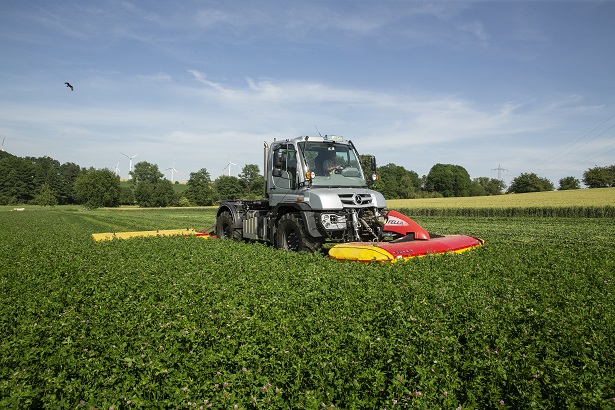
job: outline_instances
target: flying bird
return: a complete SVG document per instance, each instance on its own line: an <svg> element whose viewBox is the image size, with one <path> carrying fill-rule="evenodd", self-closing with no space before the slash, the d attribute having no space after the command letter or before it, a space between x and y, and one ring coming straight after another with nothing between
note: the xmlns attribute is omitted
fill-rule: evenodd
<svg viewBox="0 0 615 410"><path fill-rule="evenodd" d="M74 87L70 84L71 83L65 82L66 86L72 90L70 91L74 91Z"/></svg>

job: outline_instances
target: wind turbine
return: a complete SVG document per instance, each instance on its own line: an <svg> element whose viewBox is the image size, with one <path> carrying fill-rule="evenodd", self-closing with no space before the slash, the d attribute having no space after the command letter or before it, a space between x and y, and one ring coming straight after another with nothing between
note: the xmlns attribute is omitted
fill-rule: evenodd
<svg viewBox="0 0 615 410"><path fill-rule="evenodd" d="M171 170L171 182L174 183L174 173L176 173L180 174L174 167L175 163L176 162L174 162L172 167L164 170Z"/></svg>
<svg viewBox="0 0 615 410"><path fill-rule="evenodd" d="M3 148L5 140L6 137L3 138L2 146L0 147L0 151L3 152L4 152L4 148Z"/></svg>
<svg viewBox="0 0 615 410"><path fill-rule="evenodd" d="M119 152L123 155L128 158L129 158L129 173L133 172L132 171L132 162L133 158L134 158L140 154L141 153L136 154L131 157L121 152Z"/></svg>
<svg viewBox="0 0 615 410"><path fill-rule="evenodd" d="M117 176L120 176L121 170L120 172L119 165L119 160L117 164L116 163L115 171L114 171Z"/></svg>
<svg viewBox="0 0 615 410"><path fill-rule="evenodd" d="M231 176L231 165L238 166L237 164L233 163L230 159L230 154L229 156L229 161L225 168L223 170L227 168L228 168L228 176Z"/></svg>

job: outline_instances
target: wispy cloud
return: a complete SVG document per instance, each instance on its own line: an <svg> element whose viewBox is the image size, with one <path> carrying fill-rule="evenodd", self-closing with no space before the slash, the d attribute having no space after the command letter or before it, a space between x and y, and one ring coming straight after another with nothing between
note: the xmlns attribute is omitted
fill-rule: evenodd
<svg viewBox="0 0 615 410"><path fill-rule="evenodd" d="M193 69L189 69L188 72L200 83L208 86L217 91L224 94L229 95L229 92L221 84L217 83L207 80L205 73Z"/></svg>
<svg viewBox="0 0 615 410"><path fill-rule="evenodd" d="M173 77L169 74L161 72L157 72L159 73L151 74L146 74L138 75L137 77L147 82L171 82Z"/></svg>
<svg viewBox="0 0 615 410"><path fill-rule="evenodd" d="M222 24L243 25L238 23L241 21L246 21L243 19L240 20L224 11L215 9L203 9L205 10L200 10L196 13L195 18L196 23L201 26L207 28L213 27L218 24Z"/></svg>
<svg viewBox="0 0 615 410"><path fill-rule="evenodd" d="M460 25L460 30L471 33L478 41L483 48L489 46L489 38L482 23L478 21L468 22Z"/></svg>

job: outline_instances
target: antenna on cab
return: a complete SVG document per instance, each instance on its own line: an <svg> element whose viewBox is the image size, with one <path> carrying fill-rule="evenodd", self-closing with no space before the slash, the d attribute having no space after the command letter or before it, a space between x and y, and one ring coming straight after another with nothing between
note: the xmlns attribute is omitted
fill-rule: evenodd
<svg viewBox="0 0 615 410"><path fill-rule="evenodd" d="M322 137L322 135L318 129L316 125L313 126L316 128L316 129L320 137Z"/></svg>

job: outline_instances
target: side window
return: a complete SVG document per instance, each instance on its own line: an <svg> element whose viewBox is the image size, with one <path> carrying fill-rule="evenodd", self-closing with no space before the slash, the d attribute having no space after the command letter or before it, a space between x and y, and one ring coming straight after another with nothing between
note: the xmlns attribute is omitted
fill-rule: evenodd
<svg viewBox="0 0 615 410"><path fill-rule="evenodd" d="M282 171L280 176L273 176L273 182L277 187L287 189L296 189L297 163L297 157L295 149L293 145L289 144L288 145L279 147L274 151L274 155L280 155L282 159Z"/></svg>
<svg viewBox="0 0 615 410"><path fill-rule="evenodd" d="M296 189L297 173L297 153L294 146L289 144L287 151L287 166L288 176L290 183L290 189Z"/></svg>

